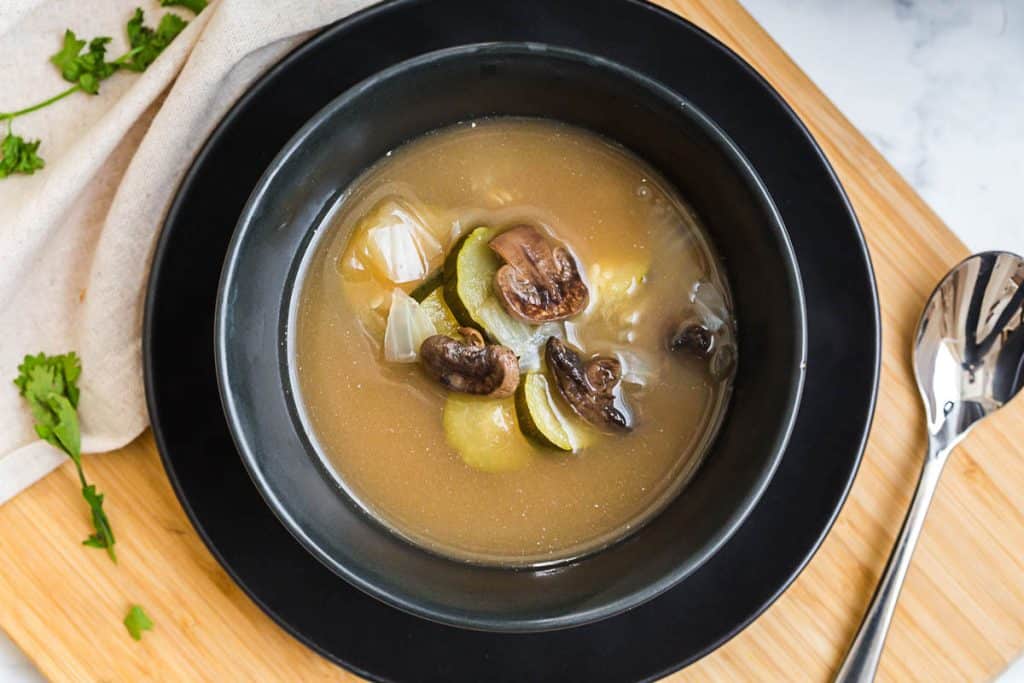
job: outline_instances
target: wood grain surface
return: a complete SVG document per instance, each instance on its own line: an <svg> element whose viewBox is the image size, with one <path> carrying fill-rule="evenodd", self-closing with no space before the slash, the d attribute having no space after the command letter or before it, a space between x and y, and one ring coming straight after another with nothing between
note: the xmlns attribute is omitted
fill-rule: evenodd
<svg viewBox="0 0 1024 683"><path fill-rule="evenodd" d="M174 496L148 432L122 451L87 458L90 476L108 496L107 508L118 529L120 563L114 568L102 552L83 551L79 543L89 530L72 468L66 465L0 509L0 625L53 680L178 680L187 681L356 680L287 636L233 584L196 535ZM866 232L880 290L884 350L879 403L870 442L850 498L829 538L793 586L756 622L718 651L668 679L674 681L825 681L834 672L873 591L913 491L924 447L923 416L908 365L912 331L927 294L948 268L967 254L964 246L735 0L668 0L661 3L707 29L756 67L805 120L839 174ZM978 681L993 678L1024 645L1024 400L1012 405L973 433L952 457L942 480L897 611L880 672L880 681ZM158 625L137 644L119 626L132 601L142 601Z"/></svg>

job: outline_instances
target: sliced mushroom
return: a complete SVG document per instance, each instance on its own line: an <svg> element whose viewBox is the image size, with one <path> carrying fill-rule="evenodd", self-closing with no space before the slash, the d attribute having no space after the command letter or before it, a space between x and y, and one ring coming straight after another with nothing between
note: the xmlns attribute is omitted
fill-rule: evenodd
<svg viewBox="0 0 1024 683"><path fill-rule="evenodd" d="M620 381L622 370L620 362L616 358L598 357L583 363L578 353L557 338L551 336L546 343L546 363L561 394L578 415L588 422L598 427L630 430L632 426L628 418L616 405L616 396L614 392Z"/></svg>
<svg viewBox="0 0 1024 683"><path fill-rule="evenodd" d="M464 342L445 335L435 335L427 338L421 346L419 355L426 372L448 389L460 392L502 398L510 396L514 393L519 381L519 365L517 355L507 347L499 345L487 345L478 331L472 328L461 328L460 332L465 338Z"/></svg>
<svg viewBox="0 0 1024 683"><path fill-rule="evenodd" d="M495 288L504 307L512 316L530 323L539 323L562 320L581 312L587 305L589 297L588 289L581 277L575 260L565 247L552 245L540 231L530 225L520 225L501 233L490 241L489 245L506 263L495 274Z"/></svg>
<svg viewBox="0 0 1024 683"><path fill-rule="evenodd" d="M669 348L673 351L681 351L689 353L701 359L707 359L715 348L715 335L707 326L695 320L690 319L680 324L673 333L669 341Z"/></svg>
<svg viewBox="0 0 1024 683"><path fill-rule="evenodd" d="M709 325L694 319L689 319L678 325L669 337L668 346L671 351L688 354L706 363L709 374L714 380L725 380L736 370L736 349L730 330L724 326L713 332Z"/></svg>

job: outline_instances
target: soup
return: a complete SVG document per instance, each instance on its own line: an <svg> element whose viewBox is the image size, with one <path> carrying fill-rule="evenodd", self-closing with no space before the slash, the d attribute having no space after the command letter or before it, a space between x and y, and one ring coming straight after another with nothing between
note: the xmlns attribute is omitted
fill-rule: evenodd
<svg viewBox="0 0 1024 683"><path fill-rule="evenodd" d="M727 401L736 355L729 291L722 269L694 213L655 172L627 151L590 132L547 120L495 117L435 131L394 150L351 185L315 235L304 258L292 307L292 375L300 410L319 454L349 494L375 518L404 538L439 553L465 561L522 566L574 558L611 543L641 525L678 493L708 450Z"/></svg>

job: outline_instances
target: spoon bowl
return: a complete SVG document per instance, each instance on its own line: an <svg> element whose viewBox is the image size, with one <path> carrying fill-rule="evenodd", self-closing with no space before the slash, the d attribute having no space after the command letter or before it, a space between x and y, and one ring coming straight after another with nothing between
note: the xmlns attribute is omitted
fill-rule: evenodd
<svg viewBox="0 0 1024 683"><path fill-rule="evenodd" d="M836 681L866 683L873 680L897 600L940 475L951 450L977 423L1009 402L1020 391L1024 369L1024 258L1011 253L994 251L972 255L953 268L933 291L922 313L914 343L913 364L915 378L925 406L928 436L928 450L912 503L884 573L856 637L836 677Z"/></svg>
<svg viewBox="0 0 1024 683"><path fill-rule="evenodd" d="M925 405L929 436L942 449L950 449L980 420L1003 406L1020 390L1024 376L1024 320L1021 306L1024 299L1024 258L1005 252L986 252L968 258L949 272L933 293L923 312L915 340L913 359L915 377Z"/></svg>

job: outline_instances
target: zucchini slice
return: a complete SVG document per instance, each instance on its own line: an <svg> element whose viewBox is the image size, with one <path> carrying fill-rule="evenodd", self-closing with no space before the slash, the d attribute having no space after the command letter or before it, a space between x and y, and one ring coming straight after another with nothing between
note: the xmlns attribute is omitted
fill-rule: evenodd
<svg viewBox="0 0 1024 683"><path fill-rule="evenodd" d="M438 334L447 335L459 339L459 324L443 297L443 288L439 283L431 292L420 301L420 307L432 321Z"/></svg>
<svg viewBox="0 0 1024 683"><path fill-rule="evenodd" d="M505 472L519 469L528 464L532 455L532 449L517 427L515 403L512 398L494 399L450 392L444 407L443 424L447 442L468 466L486 472Z"/></svg>
<svg viewBox="0 0 1024 683"><path fill-rule="evenodd" d="M442 268L438 268L410 292L410 296L418 302L423 302L436 289L442 285L444 280L444 273Z"/></svg>
<svg viewBox="0 0 1024 683"><path fill-rule="evenodd" d="M494 276L501 264L498 258L488 246L490 239L496 234L496 230L486 227L477 227L458 241L446 259L444 267L444 289L445 299L456 318L462 325L476 327L490 336L490 331L485 329L480 310L488 299L493 297L492 286Z"/></svg>
<svg viewBox="0 0 1024 683"><path fill-rule="evenodd" d="M570 430L572 429L560 415L550 391L547 379L542 373L529 373L522 378L516 391L515 398L516 411L520 426L524 434L542 446L553 448L563 451L572 452L575 448Z"/></svg>

